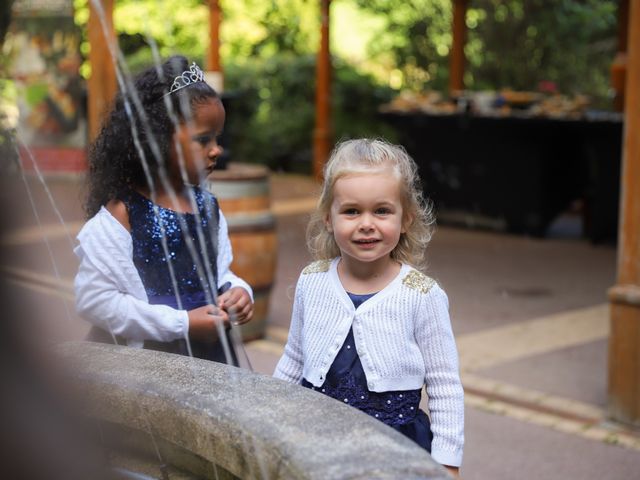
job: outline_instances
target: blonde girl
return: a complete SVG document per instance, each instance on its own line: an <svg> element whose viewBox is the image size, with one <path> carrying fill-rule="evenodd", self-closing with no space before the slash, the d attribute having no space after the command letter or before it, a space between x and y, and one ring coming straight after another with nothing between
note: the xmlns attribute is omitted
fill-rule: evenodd
<svg viewBox="0 0 640 480"><path fill-rule="evenodd" d="M342 142L335 148L324 170L324 183L317 209L308 227L308 245L316 260L302 271L297 284L288 342L273 375L318 391L360 409L404 434L429 451L434 459L456 474L462 461L464 418L463 392L458 371L458 357L449 317L447 296L437 283L423 273L426 249L432 235L434 220L429 204L424 200L416 165L403 148L377 139L359 139ZM419 409L423 385L427 390L429 415Z"/></svg>

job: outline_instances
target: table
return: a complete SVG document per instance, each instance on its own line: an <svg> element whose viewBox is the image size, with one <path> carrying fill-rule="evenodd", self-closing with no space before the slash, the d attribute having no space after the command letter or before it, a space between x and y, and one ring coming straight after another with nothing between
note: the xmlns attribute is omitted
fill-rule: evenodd
<svg viewBox="0 0 640 480"><path fill-rule="evenodd" d="M400 141L418 164L426 195L434 200L440 223L454 222L474 226L482 226L543 237L552 221L576 199L584 200L584 234L594 242L614 240L617 234L621 151L623 122L621 116L603 114L582 119L533 118L521 116L493 117L462 113L441 115L418 112L406 113L386 112L379 115L396 129Z"/></svg>

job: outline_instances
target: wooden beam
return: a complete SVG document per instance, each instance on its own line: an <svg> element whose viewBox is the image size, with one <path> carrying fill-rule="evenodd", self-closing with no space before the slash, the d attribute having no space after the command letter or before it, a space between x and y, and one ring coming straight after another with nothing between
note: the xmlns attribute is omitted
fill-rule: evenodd
<svg viewBox="0 0 640 480"><path fill-rule="evenodd" d="M321 179L322 171L330 153L331 145L331 109L330 100L331 64L329 40L330 6L331 0L320 0L321 12L321 35L320 48L317 56L316 75L316 107L315 126L313 138L313 173L316 179Z"/></svg>
<svg viewBox="0 0 640 480"><path fill-rule="evenodd" d="M609 290L611 313L611 332L609 342L609 371L608 386L610 414L615 420L633 425L640 426L640 181L640 137L637 133L640 129L640 88L628 88L626 92L623 144L623 161L621 187L619 240L618 241L618 269L616 285ZM640 0L629 0L629 13L627 59L627 85L640 86Z"/></svg>
<svg viewBox="0 0 640 480"><path fill-rule="evenodd" d="M466 39L466 24L465 22L468 0L453 0L453 12L452 35L453 37L450 55L449 88L450 93L457 91L464 90L464 80L465 58L464 50Z"/></svg>
<svg viewBox="0 0 640 480"><path fill-rule="evenodd" d="M116 38L113 26L113 0L89 0L90 14L88 24L88 37L90 45L89 60L91 68L91 74L88 81L88 127L89 141L92 142L99 133L103 119L108 110L117 90L117 85L115 67L115 61L110 50L116 43Z"/></svg>
<svg viewBox="0 0 640 480"><path fill-rule="evenodd" d="M220 5L218 0L209 0L209 13L210 41L207 60L207 69L210 71L222 72L222 65L221 65L219 52L220 48L220 26L222 15Z"/></svg>

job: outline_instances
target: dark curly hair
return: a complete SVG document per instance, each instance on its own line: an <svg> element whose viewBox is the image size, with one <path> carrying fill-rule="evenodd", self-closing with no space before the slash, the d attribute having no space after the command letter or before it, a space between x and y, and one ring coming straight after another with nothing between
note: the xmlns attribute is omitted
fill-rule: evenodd
<svg viewBox="0 0 640 480"><path fill-rule="evenodd" d="M87 194L84 209L88 219L111 200L120 198L129 189L149 187L144 168L144 160L148 167L148 175L155 181L158 177L158 172L169 158L176 123L190 120L194 106L205 102L211 98L218 98L217 92L205 82L196 82L166 96L175 77L188 70L190 65L186 57L177 55L169 58L161 65L151 67L140 74L125 88L120 90L109 114L105 119L100 132L89 149L89 167L86 186Z"/></svg>

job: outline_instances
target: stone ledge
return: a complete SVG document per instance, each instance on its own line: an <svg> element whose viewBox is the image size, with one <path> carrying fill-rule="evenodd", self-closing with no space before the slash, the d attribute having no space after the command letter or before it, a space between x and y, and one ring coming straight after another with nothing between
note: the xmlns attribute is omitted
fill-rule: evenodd
<svg viewBox="0 0 640 480"><path fill-rule="evenodd" d="M56 352L68 366L67 373L75 390L82 395L87 416L152 435L164 448L170 445L220 467L240 478L294 479L445 479L449 476L426 452L397 432L365 414L316 392L263 375L217 363L152 351L84 342L71 342L57 346ZM187 469L190 465L178 465Z"/></svg>

